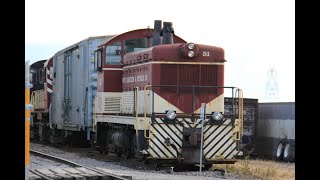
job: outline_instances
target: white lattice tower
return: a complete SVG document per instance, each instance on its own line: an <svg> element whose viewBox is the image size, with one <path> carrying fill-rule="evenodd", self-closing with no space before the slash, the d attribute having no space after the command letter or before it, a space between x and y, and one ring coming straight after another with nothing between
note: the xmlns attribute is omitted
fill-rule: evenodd
<svg viewBox="0 0 320 180"><path fill-rule="evenodd" d="M266 99L278 99L279 91L277 77L277 73L274 67L270 68L267 74L266 86L266 90L265 93Z"/></svg>

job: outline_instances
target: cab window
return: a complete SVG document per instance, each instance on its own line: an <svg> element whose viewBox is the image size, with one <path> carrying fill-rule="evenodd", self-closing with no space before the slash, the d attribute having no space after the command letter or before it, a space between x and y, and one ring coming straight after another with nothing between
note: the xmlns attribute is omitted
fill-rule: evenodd
<svg viewBox="0 0 320 180"><path fill-rule="evenodd" d="M30 83L32 84L36 84L37 82L37 71L34 69L30 69L30 74L29 79L30 77Z"/></svg>
<svg viewBox="0 0 320 180"><path fill-rule="evenodd" d="M94 54L94 70L97 71L102 71L102 49L99 49L95 51Z"/></svg>
<svg viewBox="0 0 320 180"><path fill-rule="evenodd" d="M106 47L106 64L115 65L120 64L121 60L121 42L118 42L114 43Z"/></svg>
<svg viewBox="0 0 320 180"><path fill-rule="evenodd" d="M137 39L133 39L125 40L124 45L124 52L125 54L130 52L134 52L142 50L146 48L148 48L148 39L146 38L139 38Z"/></svg>
<svg viewBox="0 0 320 180"><path fill-rule="evenodd" d="M39 83L42 84L45 82L45 70L43 69L39 69Z"/></svg>

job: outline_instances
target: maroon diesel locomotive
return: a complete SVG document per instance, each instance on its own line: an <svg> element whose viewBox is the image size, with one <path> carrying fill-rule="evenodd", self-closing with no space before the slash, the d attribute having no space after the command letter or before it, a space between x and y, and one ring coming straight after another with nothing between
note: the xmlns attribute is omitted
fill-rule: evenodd
<svg viewBox="0 0 320 180"><path fill-rule="evenodd" d="M98 84L94 115L97 131L97 146L105 153L110 152L127 155L134 154L135 157L147 160L151 160L160 165L169 164L199 164L200 156L200 150L201 124L199 120L201 103L206 103L206 109L203 148L203 162L208 168L213 163L233 163L235 155L239 153L238 144L241 134L242 113L240 104L234 104L234 113L223 116L224 106L224 88L231 88L234 92L234 98L241 98L241 89L230 87L224 87L224 50L218 47L191 43L187 43L174 35L172 24L164 22L164 26L161 30L161 21L156 21L154 31L152 36L149 29L136 30L123 34L100 46L96 53L95 67L98 72ZM118 62L115 62L116 56L109 55L112 50L118 55Z"/></svg>

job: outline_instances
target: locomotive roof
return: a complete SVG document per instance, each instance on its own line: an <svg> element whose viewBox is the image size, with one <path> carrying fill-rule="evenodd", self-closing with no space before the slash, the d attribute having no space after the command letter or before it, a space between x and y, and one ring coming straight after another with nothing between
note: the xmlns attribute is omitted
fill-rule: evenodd
<svg viewBox="0 0 320 180"><path fill-rule="evenodd" d="M109 39L107 39L99 45L97 46L100 47L104 45L110 41L117 40L119 36L120 38L123 37L127 37L132 35L133 34L139 34L146 37L147 36L153 37L153 33L154 29L150 28L145 28L141 29L137 29L129 31L116 35L115 35ZM185 40L175 34L173 34L174 39L178 39L178 41L182 42L186 42ZM151 34L148 34L149 33Z"/></svg>
<svg viewBox="0 0 320 180"><path fill-rule="evenodd" d="M48 60L45 59L43 60L39 60L35 62L34 62L30 65L31 67L36 66L39 64L43 63L43 64Z"/></svg>

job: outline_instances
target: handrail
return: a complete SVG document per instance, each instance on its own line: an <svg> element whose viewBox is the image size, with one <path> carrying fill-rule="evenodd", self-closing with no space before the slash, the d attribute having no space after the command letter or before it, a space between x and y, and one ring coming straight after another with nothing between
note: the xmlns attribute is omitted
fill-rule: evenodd
<svg viewBox="0 0 320 180"><path fill-rule="evenodd" d="M35 102L34 104L35 98L35 92L34 90L31 94L30 103L32 106L31 112L32 111L34 111L34 106Z"/></svg>
<svg viewBox="0 0 320 180"><path fill-rule="evenodd" d="M243 91L241 89L237 88L235 92L235 98L239 99L238 100L238 113L239 125L238 123L239 128L238 128L239 130L239 134L237 139L237 137L235 134L235 139L233 140L240 140L243 134Z"/></svg>
<svg viewBox="0 0 320 180"><path fill-rule="evenodd" d="M144 137L148 139L150 138L150 136L148 137L146 133L146 127L147 129L146 122L146 91L147 87L151 87L151 85L146 85L144 88Z"/></svg>
<svg viewBox="0 0 320 180"><path fill-rule="evenodd" d="M241 124L241 132L240 130L239 138L241 138L243 134L243 120L244 122L243 117L243 91L240 89L238 89L239 97L239 118L241 121L240 126Z"/></svg>
<svg viewBox="0 0 320 180"><path fill-rule="evenodd" d="M138 106L138 93L139 87L134 88L137 90L133 93L137 93L135 95L135 101L136 115L136 138L138 138L138 129L139 125L138 120L138 113L139 115L138 109L139 111ZM136 142L138 142L137 140Z"/></svg>
<svg viewBox="0 0 320 180"><path fill-rule="evenodd" d="M32 92L30 100L30 105L31 103L33 107L32 111L34 111L34 109L44 109L45 107L44 103L45 101L44 92L43 88L42 90L37 90Z"/></svg>

